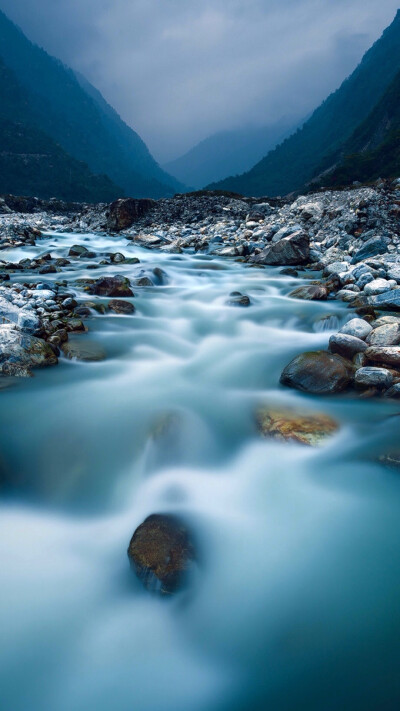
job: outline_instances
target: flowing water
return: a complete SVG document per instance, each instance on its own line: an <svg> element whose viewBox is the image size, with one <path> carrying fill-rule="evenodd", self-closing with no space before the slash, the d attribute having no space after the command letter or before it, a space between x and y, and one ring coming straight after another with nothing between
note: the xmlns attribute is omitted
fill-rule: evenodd
<svg viewBox="0 0 400 711"><path fill-rule="evenodd" d="M236 262L194 254L175 255L141 249L119 239L87 235L48 234L38 247L9 251L4 258L15 260L51 250L53 256L65 256L73 243L83 244L99 252L122 251L127 257L138 256L142 263L87 270L88 262L62 275L73 286L74 279L119 273L131 277L160 266L166 273L165 284L136 290L134 316L95 315L86 322L91 332L78 338L98 341L108 354L106 360L91 364L61 359L58 367L36 372L35 377L2 390L0 445L2 477L12 486L3 491L0 522L1 570L0 599L0 707L6 711L207 711L268 709L277 710L399 709L400 474L379 464L378 455L399 446L399 406L378 400L361 401L352 397L314 398L279 387L279 372L297 352L326 347L329 335L351 316L342 303L295 301L286 295L300 282L271 269L255 269ZM148 514L175 511L190 522L202 554L191 589L165 601L147 593L129 569L126 551L132 533ZM255 411L262 404L288 405L325 412L340 421L341 429L325 446L314 449L260 438L255 425ZM251 296L251 308L227 307L226 299L234 289Z"/></svg>

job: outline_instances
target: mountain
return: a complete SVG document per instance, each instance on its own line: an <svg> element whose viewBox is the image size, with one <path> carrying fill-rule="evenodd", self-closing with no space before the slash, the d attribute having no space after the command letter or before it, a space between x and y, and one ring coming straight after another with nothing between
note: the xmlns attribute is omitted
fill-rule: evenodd
<svg viewBox="0 0 400 711"><path fill-rule="evenodd" d="M184 183L198 189L203 187L211 182L221 180L227 176L248 170L267 153L294 130L294 122L283 119L279 122L263 127L249 127L244 129L218 132L200 142L181 157L164 165L165 170Z"/></svg>
<svg viewBox="0 0 400 711"><path fill-rule="evenodd" d="M313 114L303 127L272 151L248 172L211 185L210 189L223 189L254 196L267 195L276 196L302 189L315 175L318 168L327 155L331 155L341 148L360 124L365 120L378 102L400 69L400 10L394 21L366 54L354 72Z"/></svg>
<svg viewBox="0 0 400 711"><path fill-rule="evenodd" d="M348 185L355 181L368 182L381 178L399 177L400 173L400 71L376 106L366 119L356 130L342 148L340 152L333 155L322 164L319 171L324 173L320 178L321 183L330 187Z"/></svg>
<svg viewBox="0 0 400 711"><path fill-rule="evenodd" d="M97 91L70 69L38 47L31 43L23 33L0 11L0 55L4 62L14 73L20 85L29 95L32 120L36 128L46 134L73 158L86 163L93 174L105 174L128 194L135 197L158 197L171 195L181 188L176 180L166 174L155 161L138 134L128 127Z"/></svg>
<svg viewBox="0 0 400 711"><path fill-rule="evenodd" d="M1 98L0 109L0 193L10 193L20 195L33 195L45 198L56 196L67 201L74 200L92 202L113 200L122 192L107 176L96 176L91 173L88 167L70 156L46 134L32 124L31 107L31 97L18 82L13 72L0 60L0 94Z"/></svg>

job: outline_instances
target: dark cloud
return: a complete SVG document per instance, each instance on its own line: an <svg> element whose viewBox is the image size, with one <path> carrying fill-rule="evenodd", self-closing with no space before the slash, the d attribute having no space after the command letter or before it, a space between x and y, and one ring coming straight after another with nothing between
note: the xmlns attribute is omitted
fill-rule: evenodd
<svg viewBox="0 0 400 711"><path fill-rule="evenodd" d="M306 115L352 71L364 52L395 16L398 0L365 1L361 0L0 0L0 6L9 17L18 23L30 38L86 76L142 136L159 159L171 158L215 130L253 124L264 124L285 115L295 116Z"/></svg>

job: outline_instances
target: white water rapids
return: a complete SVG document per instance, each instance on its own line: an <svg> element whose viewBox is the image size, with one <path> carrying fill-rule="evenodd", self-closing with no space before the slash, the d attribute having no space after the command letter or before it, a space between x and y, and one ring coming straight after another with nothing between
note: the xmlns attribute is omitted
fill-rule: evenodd
<svg viewBox="0 0 400 711"><path fill-rule="evenodd" d="M83 363L60 358L60 364L0 392L0 452L2 473L8 483L0 508L1 581L0 586L0 707L6 711L298 711L389 711L399 708L400 474L379 464L378 455L399 444L399 405L382 401L361 401L353 397L313 398L279 386L280 371L298 352L326 347L331 332L352 316L341 302L305 302L286 297L299 280L280 275L278 269L255 269L236 262L195 254L174 255L140 249L119 238L51 233L35 247L2 253L12 261L50 251L53 256L66 256L71 244L84 244L99 253L119 251L142 260L138 266L120 264L87 271L88 261L80 260L78 269L44 277L42 282L65 278L81 300L101 298L84 296L74 279L120 273L132 278L159 266L167 273L165 285L134 288L136 312L133 316L95 315L87 321L90 339L102 344L108 356L102 363ZM192 589L168 601L148 594L129 568L126 550L132 533L147 515L171 511L182 514L194 530L202 553ZM255 425L255 411L262 404L293 405L328 413L341 423L340 432L319 450L261 439ZM253 304L247 309L225 305L231 290L248 294ZM19 282L32 279L16 274Z"/></svg>

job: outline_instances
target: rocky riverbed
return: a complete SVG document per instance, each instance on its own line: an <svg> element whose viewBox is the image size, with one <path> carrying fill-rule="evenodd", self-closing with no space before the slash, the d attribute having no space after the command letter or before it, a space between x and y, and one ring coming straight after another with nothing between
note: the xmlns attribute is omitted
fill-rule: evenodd
<svg viewBox="0 0 400 711"><path fill-rule="evenodd" d="M397 701L396 672L400 659L397 590L400 583L400 521L398 421L398 309L393 305L399 286L393 271L397 259L396 184L334 193L318 193L286 201L255 201L226 196L197 195L156 202L127 200L103 206L64 206L6 197L2 209L1 279L0 546L5 577L0 588L0 625L5 642L0 660L0 686L9 708L67 711L137 707L138 711L291 708L324 709L328 696L337 708L382 708L387 697ZM356 254L372 239L386 250L372 256ZM370 302L384 294L384 306Z"/></svg>
<svg viewBox="0 0 400 711"><path fill-rule="evenodd" d="M329 340L330 353L305 354L286 368L280 380L283 384L315 392L334 393L353 388L368 396L398 397L400 393L400 284L400 179L390 183L381 181L375 186L335 192L327 191L298 197L294 200L260 200L205 194L183 195L161 201L122 199L110 205L88 206L5 196L0 203L0 249L25 248L38 244L45 231L62 231L111 233L143 247L173 254L192 252L237 259L255 268L271 265L284 267L288 275L296 276L310 270L321 273L321 278L294 290L293 298L308 300L341 299L359 315ZM86 279L83 287L88 293L112 297L134 296L131 286L150 287L164 282L162 270L156 269L150 274L135 266L139 260L125 257L121 251L101 254L79 244L70 248L67 257L58 258L49 252L31 258L22 256L17 262L0 261L2 329L2 373L9 375L29 375L33 367L56 364L60 346L69 357L79 357L79 349L64 345L70 332L86 330L82 321L96 306L88 300L78 303L68 291L68 284L62 274L80 268L84 259L87 269L95 270L103 266L132 264L133 279L116 274L104 280ZM113 299L105 307L116 313L133 313L135 306ZM49 290L44 283L30 283L29 276L58 274L59 278ZM250 306L249 296L233 291L228 303L243 307ZM27 278L20 287L6 283L16 274Z"/></svg>

